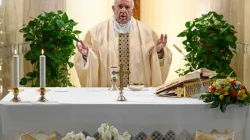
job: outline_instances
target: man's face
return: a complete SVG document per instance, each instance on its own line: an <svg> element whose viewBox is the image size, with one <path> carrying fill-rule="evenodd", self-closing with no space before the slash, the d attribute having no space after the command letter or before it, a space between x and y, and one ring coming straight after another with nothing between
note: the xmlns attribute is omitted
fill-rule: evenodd
<svg viewBox="0 0 250 140"><path fill-rule="evenodd" d="M133 14L135 9L134 8L132 4L132 0L116 0L116 2L112 7L114 13L117 19L117 22L121 24L125 24L128 23L128 22Z"/></svg>

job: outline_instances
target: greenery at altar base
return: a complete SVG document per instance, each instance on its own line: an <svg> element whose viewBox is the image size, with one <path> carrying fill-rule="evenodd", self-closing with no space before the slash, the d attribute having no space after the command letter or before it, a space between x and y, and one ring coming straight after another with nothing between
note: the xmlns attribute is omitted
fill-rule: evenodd
<svg viewBox="0 0 250 140"><path fill-rule="evenodd" d="M249 92L245 86L241 84L241 82L234 79L229 76L227 78L223 79L219 79L215 80L209 88L209 92L200 96L200 97L203 101L207 103L211 103L211 108L215 108L220 107L221 112L225 112L228 105L232 104L236 104L240 106L240 107L249 105L250 101L250 96Z"/></svg>

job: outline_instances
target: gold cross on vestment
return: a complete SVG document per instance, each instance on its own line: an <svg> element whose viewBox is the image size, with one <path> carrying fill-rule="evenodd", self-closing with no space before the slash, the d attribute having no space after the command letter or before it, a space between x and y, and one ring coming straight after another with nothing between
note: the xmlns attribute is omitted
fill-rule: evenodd
<svg viewBox="0 0 250 140"><path fill-rule="evenodd" d="M128 71L124 71L123 66L123 64L120 64L120 70L117 72L113 71L112 74L118 74L120 79L120 92L124 91L123 90L123 85L124 87L123 83L123 79L124 75L128 74L129 76L130 72Z"/></svg>

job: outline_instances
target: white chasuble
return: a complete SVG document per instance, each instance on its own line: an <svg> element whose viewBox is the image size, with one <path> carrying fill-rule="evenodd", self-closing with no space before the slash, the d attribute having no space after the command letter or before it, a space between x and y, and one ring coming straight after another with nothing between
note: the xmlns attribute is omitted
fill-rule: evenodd
<svg viewBox="0 0 250 140"><path fill-rule="evenodd" d="M155 32L145 25L139 21L132 18L133 29L128 36L129 40L128 44L129 44L128 50L129 54L129 68L130 74L128 78L129 83L141 83L147 86L151 86L155 87L160 85L164 83L167 77L172 59L172 54L166 46L164 49L164 58L160 60L157 53L156 49L156 45L158 38ZM109 71L109 67L119 67L120 60L119 55L119 33L114 31L113 18L110 19L99 24L93 28L86 34L84 42L89 48L89 54L86 66L88 66L86 70L81 69L81 64L83 60L81 55L78 53L75 58L75 67L81 84L83 84L82 80L87 79L87 86L92 87L109 87L111 83Z"/></svg>

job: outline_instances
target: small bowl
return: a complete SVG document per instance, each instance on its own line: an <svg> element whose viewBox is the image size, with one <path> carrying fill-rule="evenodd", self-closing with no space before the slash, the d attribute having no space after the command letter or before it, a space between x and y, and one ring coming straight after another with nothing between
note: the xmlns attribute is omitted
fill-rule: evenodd
<svg viewBox="0 0 250 140"><path fill-rule="evenodd" d="M133 84L128 85L128 88L133 91L138 91L142 90L145 86L144 84L133 83Z"/></svg>

